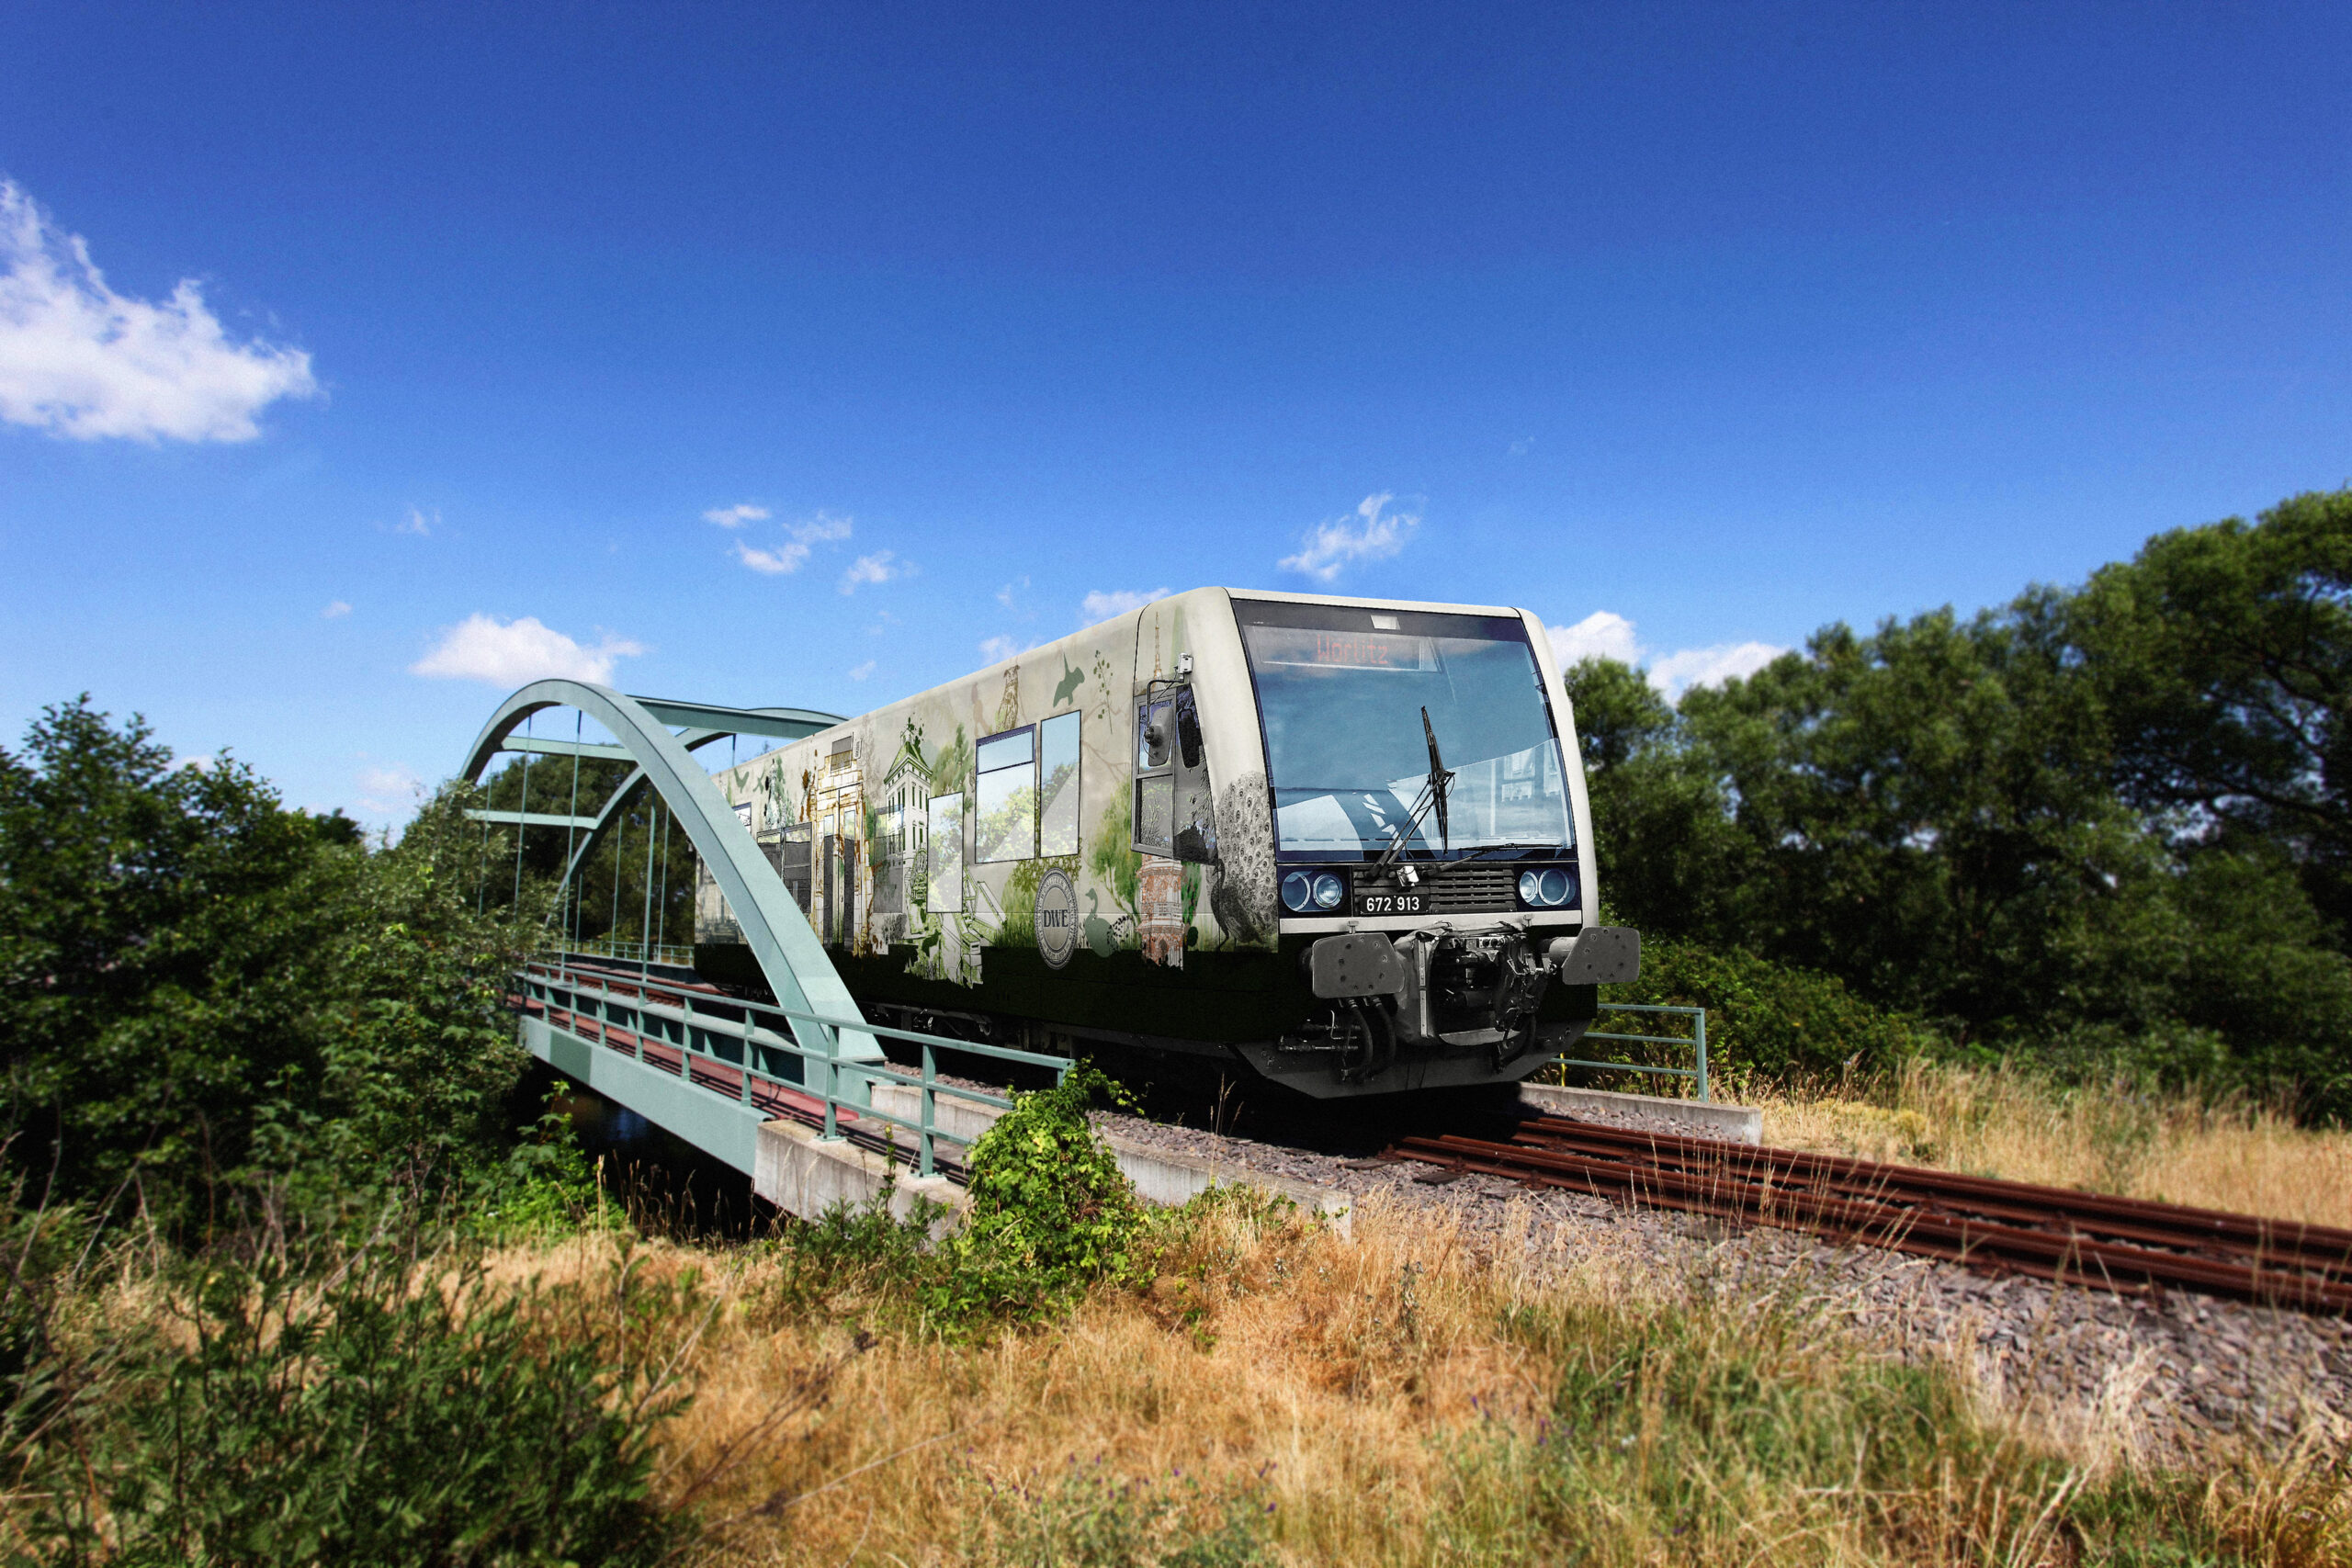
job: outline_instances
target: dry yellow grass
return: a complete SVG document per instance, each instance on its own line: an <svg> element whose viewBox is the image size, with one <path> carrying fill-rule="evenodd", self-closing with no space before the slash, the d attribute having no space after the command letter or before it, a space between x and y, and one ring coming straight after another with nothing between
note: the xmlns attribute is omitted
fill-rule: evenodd
<svg viewBox="0 0 2352 1568"><path fill-rule="evenodd" d="M1758 1093L1766 1144L1946 1168L1978 1174L2352 1228L2352 1132L2302 1128L2265 1107L2152 1097L2114 1083L2059 1089L2017 1069L1962 1067L1914 1062L1873 1098Z"/></svg>
<svg viewBox="0 0 2352 1568"><path fill-rule="evenodd" d="M891 1334L857 1349L865 1304L852 1295L815 1317L778 1316L762 1303L770 1271L752 1261L730 1279L729 1345L713 1349L690 1418L673 1434L671 1459L691 1474L739 1428L763 1418L784 1371L839 1360L826 1415L741 1472L718 1513L813 1492L847 1474L856 1480L739 1530L738 1553L752 1561L842 1562L854 1547L872 1562L958 1562L990 1525L985 1497L1103 1460L1119 1477L1205 1477L1219 1486L1264 1472L1285 1542L1306 1562L1390 1561L1398 1531L1416 1532L1446 1469L1444 1445L1428 1439L1481 1419L1480 1408L1533 1424L1547 1392L1548 1369L1487 1326L1519 1280L1461 1247L1453 1233L1389 1226L1371 1216L1351 1246L1291 1223L1268 1230L1237 1218L1208 1226L1184 1264L1147 1292L1102 1292L1050 1333L1008 1336L978 1348ZM577 1275L608 1265L593 1239L508 1265Z"/></svg>
<svg viewBox="0 0 2352 1568"><path fill-rule="evenodd" d="M1775 1443L1846 1442L1873 1420L1871 1391L1896 1373L1819 1317L1791 1317L1787 1302L1718 1298L1634 1257L1487 1256L1447 1224L1373 1205L1359 1213L1352 1243L1281 1216L1226 1211L1198 1224L1148 1291L1100 1290L1067 1323L959 1346L890 1328L886 1298L856 1286L786 1304L779 1260L757 1248L719 1258L662 1244L639 1247L633 1266L656 1276L700 1268L722 1303L689 1352L695 1399L664 1439L665 1488L693 1488L718 1531L712 1560L760 1564L1121 1562L1121 1549L1050 1551L1036 1532L1041 1516L1074 1516L1136 1483L1202 1529L1239 1509L1276 1562L1301 1565L1496 1562L1837 1563L2057 1562L2075 1560L2062 1524L2071 1499L2114 1476L2134 1450L2116 1414L2081 1411L2055 1423L1957 1403L1910 1434L1869 1434L1829 1485L1796 1485L1769 1460ZM2279 1564L2323 1563L2352 1544L2352 1506L2325 1457L2308 1452L2219 1473L2178 1508ZM1615 1366L1628 1409L1623 1435L1574 1434L1597 1446L1589 1472L1559 1469L1534 1439L1560 1415L1562 1381L1616 1339L1646 1348ZM507 1275L595 1280L614 1269L617 1242L594 1237L504 1258ZM1904 1485L1865 1486L1861 1455L1902 1440L1933 1444ZM1695 1470L1676 1444L1711 1441L1753 1419L1789 1427L1762 1444L1723 1437L1723 1457ZM1732 1405L1693 1427L1691 1387L1733 1393ZM1566 1526L1536 1505L1547 1495L1570 1511ZM1690 1508L1667 1501L1695 1473ZM821 1404L803 1399L814 1371L824 1385Z"/></svg>

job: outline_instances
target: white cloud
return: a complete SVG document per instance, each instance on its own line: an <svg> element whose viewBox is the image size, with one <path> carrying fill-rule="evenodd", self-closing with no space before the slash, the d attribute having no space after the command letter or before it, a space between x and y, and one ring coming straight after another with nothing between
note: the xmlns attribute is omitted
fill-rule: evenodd
<svg viewBox="0 0 2352 1568"><path fill-rule="evenodd" d="M1532 435L1513 439L1508 446L1509 456L1525 456L1536 443L1536 438Z"/></svg>
<svg viewBox="0 0 2352 1568"><path fill-rule="evenodd" d="M748 568L757 572L771 575L788 574L797 570L808 556L809 547L799 543L788 543L774 550L754 547L739 538L734 545L740 560Z"/></svg>
<svg viewBox="0 0 2352 1568"><path fill-rule="evenodd" d="M1089 592L1080 605L1081 625L1091 625L1111 619L1136 610L1169 593L1170 590L1165 586L1148 591L1120 590Z"/></svg>
<svg viewBox="0 0 2352 1568"><path fill-rule="evenodd" d="M243 442L259 435L255 415L280 398L307 398L319 393L307 352L258 340L232 342L205 303L196 280L181 279L169 299L159 303L117 294L107 283L80 236L61 231L17 185L0 179L0 253L7 269L0 278L0 419L70 438Z"/></svg>
<svg viewBox="0 0 2352 1568"><path fill-rule="evenodd" d="M978 649L985 660L991 664L1011 659L1023 650L1016 639L1009 636L995 636L979 642Z"/></svg>
<svg viewBox="0 0 2352 1568"><path fill-rule="evenodd" d="M1000 604L1009 610L1016 609L1018 597L1030 587L1031 579L1025 575L1006 583L996 592L995 598Z"/></svg>
<svg viewBox="0 0 2352 1568"><path fill-rule="evenodd" d="M896 559L894 551L887 549L858 558L842 575L840 591L844 594L853 594L860 585L873 584L877 585L911 575L914 570L911 564Z"/></svg>
<svg viewBox="0 0 2352 1568"><path fill-rule="evenodd" d="M1634 623L1620 615L1598 610L1572 626L1549 628L1549 636L1555 657L1564 667L1597 656L1627 663L1638 663L1640 657Z"/></svg>
<svg viewBox="0 0 2352 1568"><path fill-rule="evenodd" d="M1417 513L1383 513L1394 493L1384 492L1365 497L1352 515L1329 520L1309 532L1303 550L1278 562L1281 570L1295 570L1328 584L1349 566L1361 561L1382 559L1397 555L1421 519Z"/></svg>
<svg viewBox="0 0 2352 1568"><path fill-rule="evenodd" d="M616 660L648 651L640 643L606 635L596 647L587 647L528 616L506 623L478 613L445 633L435 649L410 668L412 673L425 677L476 680L512 689L541 678L565 678L608 684Z"/></svg>
<svg viewBox="0 0 2352 1568"><path fill-rule="evenodd" d="M732 506L707 510L702 514L705 520L719 526L730 529L740 527L749 522L767 520L771 514L767 509L750 503L739 503Z"/></svg>
<svg viewBox="0 0 2352 1568"><path fill-rule="evenodd" d="M1555 656L1564 667L1587 658L1605 658L1646 668L1646 680L1672 701L1692 687L1713 685L1754 673L1788 649L1760 641L1720 644L1656 655L1640 645L1634 622L1614 613L1598 610L1571 626L1549 628Z"/></svg>
<svg viewBox="0 0 2352 1568"><path fill-rule="evenodd" d="M819 543L836 542L851 537L854 520L819 512L812 520L786 526L787 541L773 549L753 547L740 538L734 545L739 559L749 569L766 575L789 574L798 570L808 559L813 547ZM765 517L768 513L757 508L739 507L730 510ZM704 514L715 522L721 520L718 513Z"/></svg>
<svg viewBox="0 0 2352 1568"><path fill-rule="evenodd" d="M403 519L393 525L393 532L428 537L441 523L441 514L437 508L429 513L415 506L411 506Z"/></svg>
<svg viewBox="0 0 2352 1568"><path fill-rule="evenodd" d="M401 764L365 766L354 776L359 795L356 804L369 815L379 818L396 817L413 809L424 792L424 781L413 769Z"/></svg>
<svg viewBox="0 0 2352 1568"><path fill-rule="evenodd" d="M174 765L175 769L181 769L201 773L209 773L216 764L216 759L208 753L178 759Z"/></svg>
<svg viewBox="0 0 2352 1568"><path fill-rule="evenodd" d="M872 659L868 659L847 671L848 677L854 682L863 682L873 674L877 666L877 661Z"/></svg>
<svg viewBox="0 0 2352 1568"><path fill-rule="evenodd" d="M1691 687L1717 685L1726 681L1752 674L1789 649L1757 640L1677 651L1654 660L1648 671L1650 682L1674 698Z"/></svg>
<svg viewBox="0 0 2352 1568"><path fill-rule="evenodd" d="M321 613L322 619L335 619L348 616L352 612L353 607L347 601L336 600L330 603Z"/></svg>

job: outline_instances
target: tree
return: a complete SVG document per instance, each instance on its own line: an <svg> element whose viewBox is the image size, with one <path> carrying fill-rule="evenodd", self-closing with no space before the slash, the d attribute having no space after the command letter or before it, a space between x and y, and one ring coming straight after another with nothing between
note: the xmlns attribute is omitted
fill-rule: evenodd
<svg viewBox="0 0 2352 1568"><path fill-rule="evenodd" d="M2054 608L2065 639L2106 710L2116 741L2116 776L2126 795L2145 812L2169 815L2171 830L2188 837L2210 836L2224 826L2282 845L2303 870L2306 886L2338 925L2352 919L2352 489L2292 497L2249 525L2237 518L2155 536L2130 561L2100 569L2080 592Z"/></svg>
<svg viewBox="0 0 2352 1568"><path fill-rule="evenodd" d="M1579 732L1597 737L1590 785L1605 893L1615 915L1706 953L1750 953L1786 969L1838 977L1872 1004L1939 1020L1953 1038L2005 1050L2117 1053L2181 1077L2222 1077L2299 1094L2314 1110L2351 1107L2352 969L2297 881L2301 839L2277 835L2267 815L2208 816L2206 833L2180 833L2178 810L2151 812L2127 787L2137 773L2119 744L2110 674L2093 670L2075 642L2072 595L2040 589L1966 621L1941 610L1862 634L1834 625L1751 677L1690 692L1670 714L1647 696L1635 671L1589 661L1573 673Z"/></svg>
<svg viewBox="0 0 2352 1568"><path fill-rule="evenodd" d="M471 840L429 812L398 850L369 852L340 819L286 810L270 789L235 760L180 767L137 717L118 728L85 699L44 711L17 755L0 750L0 1119L8 1162L38 1197L137 1203L167 1225L208 1220L259 1168L334 1159L347 1177L368 1180L482 1145L521 1065L501 1002L512 941L499 925L474 919L447 861Z"/></svg>
<svg viewBox="0 0 2352 1568"><path fill-rule="evenodd" d="M2053 1012L2140 1019L2179 937L2165 901L2162 855L2109 786L2098 716L2044 640L2013 616L1990 613L1963 623L1947 610L1883 625L1867 637L1837 625L1747 680L1690 693L1681 706L1691 751L1721 778L1755 863L1732 906L1739 937L1766 954L1843 976L1883 1002L1958 1020L1973 1034L2041 1028Z"/></svg>
<svg viewBox="0 0 2352 1568"><path fill-rule="evenodd" d="M1586 767L1602 898L1611 916L1648 931L1726 938L1738 928L1737 892L1753 869L1752 846L1735 823L1720 781L1690 747L1678 714L1637 670L1612 660L1591 658L1563 672Z"/></svg>

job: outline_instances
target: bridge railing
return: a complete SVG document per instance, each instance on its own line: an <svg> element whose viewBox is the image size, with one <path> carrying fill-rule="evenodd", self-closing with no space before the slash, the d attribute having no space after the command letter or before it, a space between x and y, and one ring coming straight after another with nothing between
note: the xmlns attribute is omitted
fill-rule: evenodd
<svg viewBox="0 0 2352 1568"><path fill-rule="evenodd" d="M517 973L522 1007L556 1026L754 1109L786 1114L821 1112L824 1139L842 1139L842 1120L870 1121L915 1134L917 1175L935 1175L939 1097L1008 1111L1010 1098L938 1078L936 1054L944 1049L1006 1063L1051 1068L1059 1085L1073 1066L1071 1059L981 1042L967 1041L748 1000L704 986L614 972L578 964L573 954L535 958ZM868 1060L843 1060L835 1054L835 1035L842 1030L916 1045L920 1052L920 1071L910 1073ZM919 1090L917 1115L908 1117L871 1105L875 1083L904 1085Z"/></svg>
<svg viewBox="0 0 2352 1568"><path fill-rule="evenodd" d="M648 962L669 966L690 967L694 960L693 946L632 941L607 937L578 940L571 943L570 951L576 956L598 956L632 964Z"/></svg>
<svg viewBox="0 0 2352 1568"><path fill-rule="evenodd" d="M1589 1031L1582 1038L1623 1043L1695 1047L1695 1065L1690 1067L1662 1066L1623 1062L1607 1062L1563 1057L1555 1058L1556 1066L1579 1066L1694 1079L1696 1099L1702 1102L1710 1100L1706 1030L1706 1010L1700 1007L1600 1002L1599 1010L1686 1016L1692 1020L1694 1033L1690 1036L1649 1035Z"/></svg>

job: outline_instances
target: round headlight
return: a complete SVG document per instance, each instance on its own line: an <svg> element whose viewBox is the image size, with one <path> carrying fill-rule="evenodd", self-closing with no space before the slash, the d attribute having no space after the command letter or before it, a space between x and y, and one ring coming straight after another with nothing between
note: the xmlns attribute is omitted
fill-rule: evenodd
<svg viewBox="0 0 2352 1568"><path fill-rule="evenodd" d="M1563 870L1545 870L1540 876L1542 902L1548 907L1559 907L1567 901L1572 881Z"/></svg>
<svg viewBox="0 0 2352 1568"><path fill-rule="evenodd" d="M1539 905L1543 902L1540 874L1532 871L1521 873L1518 880L1518 894L1521 903L1532 906Z"/></svg>
<svg viewBox="0 0 2352 1568"><path fill-rule="evenodd" d="M1284 877L1282 886L1282 898L1285 907L1294 912L1306 912L1313 900L1313 881L1306 873L1294 872Z"/></svg>
<svg viewBox="0 0 2352 1568"><path fill-rule="evenodd" d="M1313 896L1315 904L1323 910L1338 907L1344 896L1344 885L1338 875L1329 873L1318 874L1314 880Z"/></svg>

